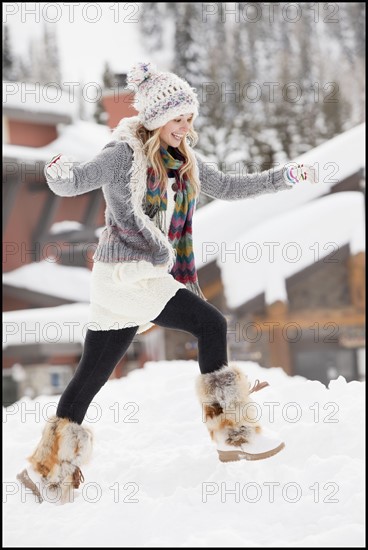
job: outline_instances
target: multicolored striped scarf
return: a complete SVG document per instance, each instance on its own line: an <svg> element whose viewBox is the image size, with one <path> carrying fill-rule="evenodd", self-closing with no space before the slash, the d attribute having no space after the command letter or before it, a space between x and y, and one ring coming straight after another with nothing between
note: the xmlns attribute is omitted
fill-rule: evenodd
<svg viewBox="0 0 368 550"><path fill-rule="evenodd" d="M177 186L175 206L168 232L165 225L167 205L167 194L166 187L162 196L160 190L160 180L156 177L150 162L147 172L147 189L145 207L145 213L154 220L156 224L167 236L176 253L176 261L170 273L177 280L181 282L194 293L206 300L199 286L194 257L192 241L192 218L196 205L195 190L185 173L180 180L179 169L185 161L185 157L176 149L171 147L165 148L161 146L160 151L163 160L169 177L175 177Z"/></svg>

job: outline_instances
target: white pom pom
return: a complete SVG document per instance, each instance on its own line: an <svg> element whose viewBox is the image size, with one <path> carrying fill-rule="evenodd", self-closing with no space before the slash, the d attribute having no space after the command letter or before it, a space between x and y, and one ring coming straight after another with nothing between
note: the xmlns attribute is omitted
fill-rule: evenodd
<svg viewBox="0 0 368 550"><path fill-rule="evenodd" d="M148 78L154 73L156 72L156 68L150 63L139 62L134 66L130 70L127 75L127 85L133 85L138 86Z"/></svg>

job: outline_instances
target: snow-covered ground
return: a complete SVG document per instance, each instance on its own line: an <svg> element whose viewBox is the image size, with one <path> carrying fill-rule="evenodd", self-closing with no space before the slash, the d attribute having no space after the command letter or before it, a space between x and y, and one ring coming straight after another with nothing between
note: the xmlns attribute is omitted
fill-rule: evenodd
<svg viewBox="0 0 368 550"><path fill-rule="evenodd" d="M91 404L85 422L95 433L94 459L83 470L85 481L78 491L74 502L60 506L46 502L38 504L20 488L15 476L38 441L46 418L54 413L58 397L40 397L35 400L23 399L4 411L4 546L9 547L342 547L364 547L364 383L355 381L348 383L341 377L330 382L328 389L318 381L309 381L299 376L289 377L279 368L266 370L254 363L238 362L253 383L256 378L269 381L270 385L254 396L260 407L261 421L281 434L287 446L282 452L267 460L253 462L221 463L207 433L194 389L194 381L200 370L196 361L147 362L144 369L132 371L126 378L109 381Z"/></svg>

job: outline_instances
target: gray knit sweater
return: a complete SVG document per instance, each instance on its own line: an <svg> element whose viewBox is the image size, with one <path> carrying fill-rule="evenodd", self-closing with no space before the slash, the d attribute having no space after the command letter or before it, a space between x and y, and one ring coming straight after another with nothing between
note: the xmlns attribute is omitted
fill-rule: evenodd
<svg viewBox="0 0 368 550"><path fill-rule="evenodd" d="M110 141L93 160L82 163L72 162L72 178L55 181L48 178L47 182L51 190L59 196L71 197L83 194L101 187L106 203L105 219L106 227L102 233L93 259L106 262L116 262L138 260L146 260L155 265L167 263L170 270L175 261L175 251L164 234L157 228L155 223L143 211L143 199L145 195L147 167L140 145L134 138L125 140L126 134L122 133L121 139ZM284 182L282 168L249 175L226 174L218 170L215 163L206 161L197 153L193 151L196 159L198 173L201 186L201 192L216 199L231 200L242 199L292 188Z"/></svg>

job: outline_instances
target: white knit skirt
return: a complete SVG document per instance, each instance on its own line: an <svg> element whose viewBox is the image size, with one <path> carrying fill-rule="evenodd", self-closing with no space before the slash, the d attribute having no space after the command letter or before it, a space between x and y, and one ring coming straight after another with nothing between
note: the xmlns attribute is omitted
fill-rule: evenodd
<svg viewBox="0 0 368 550"><path fill-rule="evenodd" d="M184 284L174 279L167 269L167 265L155 266L149 262L142 260L137 261L114 263L95 261L91 277L89 317L88 321L90 330L110 330L138 326L137 334L143 333L155 325L151 321L161 313L167 303L176 293L181 288L187 288Z"/></svg>

